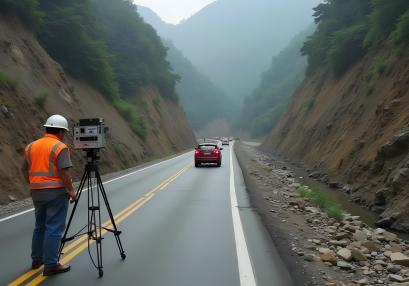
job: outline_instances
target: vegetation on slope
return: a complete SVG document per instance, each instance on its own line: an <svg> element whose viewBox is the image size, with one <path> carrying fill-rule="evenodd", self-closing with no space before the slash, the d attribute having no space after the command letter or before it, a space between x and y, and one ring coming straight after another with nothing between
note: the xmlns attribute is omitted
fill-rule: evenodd
<svg viewBox="0 0 409 286"><path fill-rule="evenodd" d="M178 98L175 89L176 82L178 78L172 71L170 65L166 60L166 50L156 33L150 25L145 24L136 12L135 6L129 1L103 0L24 0L18 1L0 0L0 6L3 11L14 12L28 24L35 28L40 41L50 55L64 67L71 75L86 81L95 87L110 99L123 116L127 119L135 132L143 139L146 135L146 127L141 118L137 113L136 105L140 88L151 85L155 86L159 89L161 96L177 101Z"/></svg>
<svg viewBox="0 0 409 286"><path fill-rule="evenodd" d="M249 96L245 98L242 116L242 128L249 131L251 137L259 137L269 132L275 125L285 108L289 99L297 87L303 81L307 62L306 58L301 55L300 49L307 37L313 33L315 27L313 26L295 37L288 46L280 54L273 58L271 66L262 76L262 80L260 86Z"/></svg>
<svg viewBox="0 0 409 286"><path fill-rule="evenodd" d="M301 52L308 57L308 64L307 73L310 75L322 68L327 68L337 76L341 75L358 60L364 56L368 51L379 46L379 44L389 41L393 47L399 48L405 45L409 42L409 1L405 0L328 0L314 8L314 20L318 25L317 31L312 35L304 45Z"/></svg>

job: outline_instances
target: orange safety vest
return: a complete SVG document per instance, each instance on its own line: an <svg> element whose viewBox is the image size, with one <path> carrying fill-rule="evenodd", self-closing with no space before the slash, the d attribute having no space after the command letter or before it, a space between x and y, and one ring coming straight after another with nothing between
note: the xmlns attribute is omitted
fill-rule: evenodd
<svg viewBox="0 0 409 286"><path fill-rule="evenodd" d="M63 182L59 174L56 164L56 160L61 151L68 147L54 135L50 134L45 134L43 138L37 140L28 145L25 150L25 156L28 167L30 186L31 190L42 189L46 189L63 188L64 186Z"/></svg>

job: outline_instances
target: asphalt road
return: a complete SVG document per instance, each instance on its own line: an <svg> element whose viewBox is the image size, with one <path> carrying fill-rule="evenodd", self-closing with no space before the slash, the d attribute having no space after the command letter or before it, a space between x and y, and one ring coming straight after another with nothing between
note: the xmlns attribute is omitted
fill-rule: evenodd
<svg viewBox="0 0 409 286"><path fill-rule="evenodd" d="M222 168L212 167L193 168L193 151L148 167L104 183L111 207L118 223L118 228L123 231L121 238L127 256L126 260L121 260L116 243L111 232L104 235L103 246L104 276L100 279L89 258L85 236L74 241L65 252L63 261L71 264L72 270L67 273L47 278L43 277L40 271L29 271L31 234L34 223L33 211L5 220L0 220L0 250L1 256L0 285L98 285L140 285L144 286L165 285L171 286L212 285L216 286L291 285L290 274L282 263L270 238L256 213L250 208L240 168L230 146L223 150ZM85 195L81 200L70 233L76 232L84 226L87 220ZM103 221L108 219L104 214Z"/></svg>

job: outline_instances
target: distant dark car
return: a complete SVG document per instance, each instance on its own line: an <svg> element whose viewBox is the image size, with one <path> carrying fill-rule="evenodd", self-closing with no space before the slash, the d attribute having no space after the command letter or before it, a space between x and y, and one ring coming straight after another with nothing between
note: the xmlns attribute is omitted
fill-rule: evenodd
<svg viewBox="0 0 409 286"><path fill-rule="evenodd" d="M201 164L206 163L213 163L217 165L217 168L221 166L222 155L221 151L216 143L202 143L204 144L199 144L199 146L195 149L194 158L195 163L195 167L199 167Z"/></svg>

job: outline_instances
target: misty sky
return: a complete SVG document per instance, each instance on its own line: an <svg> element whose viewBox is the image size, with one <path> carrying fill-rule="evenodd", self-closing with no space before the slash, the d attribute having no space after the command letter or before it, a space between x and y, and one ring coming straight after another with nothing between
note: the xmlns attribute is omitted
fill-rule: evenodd
<svg viewBox="0 0 409 286"><path fill-rule="evenodd" d="M205 6L215 1L216 0L132 0L135 4L148 7L158 14L164 21L169 23L176 24L183 20L188 18Z"/></svg>

